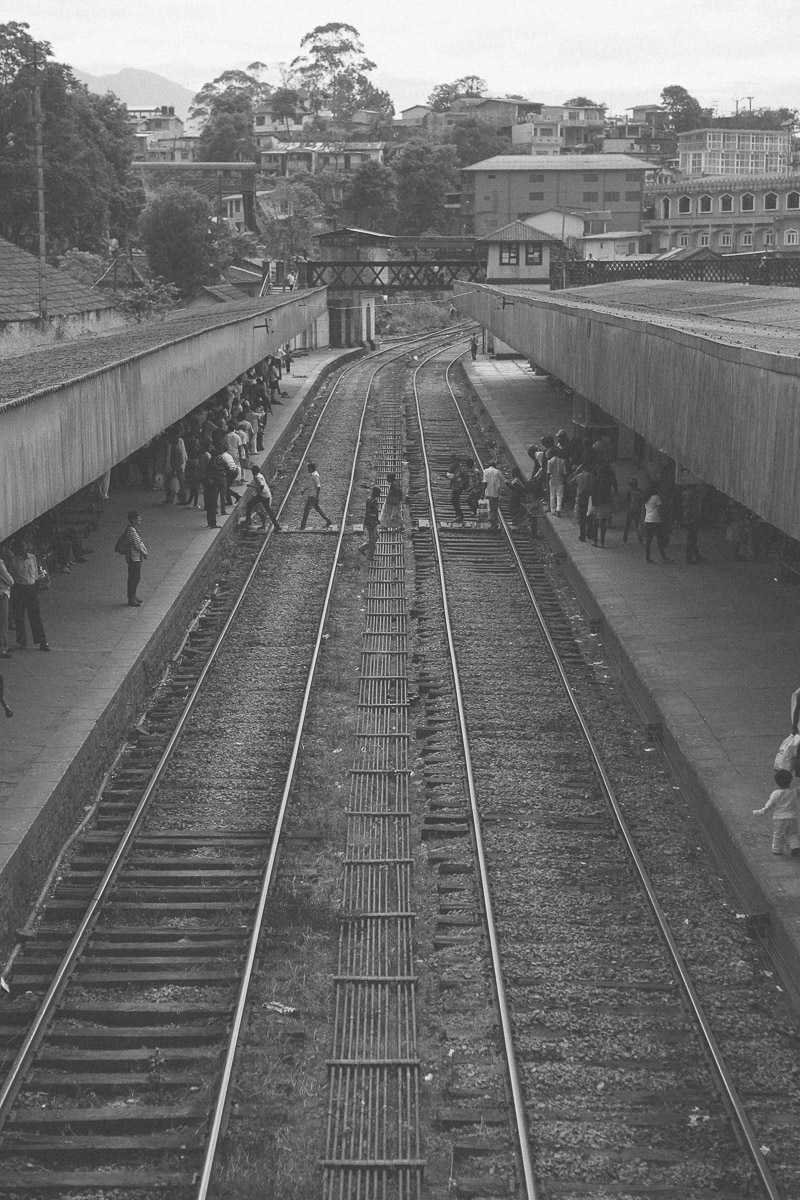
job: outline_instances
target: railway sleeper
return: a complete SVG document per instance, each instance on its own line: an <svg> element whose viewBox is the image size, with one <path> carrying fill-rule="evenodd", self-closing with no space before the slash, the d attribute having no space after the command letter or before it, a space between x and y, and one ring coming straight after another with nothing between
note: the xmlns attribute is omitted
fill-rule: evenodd
<svg viewBox="0 0 800 1200"><path fill-rule="evenodd" d="M11 1193L35 1192L62 1195L72 1191L94 1190L100 1193L106 1192L110 1189L156 1191L167 1193L171 1196L189 1195L191 1187L191 1178L185 1174L162 1171L129 1170L52 1172L46 1171L21 1173L9 1172L0 1177L0 1188Z"/></svg>
<svg viewBox="0 0 800 1200"><path fill-rule="evenodd" d="M73 1132L95 1130L101 1133L107 1129L137 1129L146 1130L162 1127L173 1128L177 1127L193 1129L207 1114L198 1106L177 1105L173 1106L133 1107L122 1108L118 1106L51 1110L17 1108L8 1118L9 1128L23 1130L69 1130Z"/></svg>
<svg viewBox="0 0 800 1200"><path fill-rule="evenodd" d="M216 1052L216 1046L226 1035L227 1025L216 1021L200 1026L127 1026L123 1029L97 1026L74 1026L64 1029L57 1027L48 1032L47 1041L39 1053L37 1061L43 1063L63 1064L68 1063L77 1069L90 1070L93 1064L84 1051L90 1049L95 1061L140 1061L148 1060L154 1047L166 1052L172 1057L205 1058Z"/></svg>

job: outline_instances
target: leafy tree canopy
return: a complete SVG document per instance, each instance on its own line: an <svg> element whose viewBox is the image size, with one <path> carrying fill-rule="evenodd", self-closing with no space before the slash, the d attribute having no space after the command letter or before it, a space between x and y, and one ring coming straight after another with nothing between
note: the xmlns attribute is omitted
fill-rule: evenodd
<svg viewBox="0 0 800 1200"><path fill-rule="evenodd" d="M661 103L667 111L670 127L673 132L678 133L702 127L710 123L711 117L710 110L704 109L696 98L692 96L685 88L679 85L671 85L661 90Z"/></svg>
<svg viewBox="0 0 800 1200"><path fill-rule="evenodd" d="M581 107L585 107L606 108L605 104L597 102L584 96L578 96L564 102L564 106Z"/></svg>
<svg viewBox="0 0 800 1200"><path fill-rule="evenodd" d="M374 160L361 165L351 176L345 193L344 200L347 221L358 227L386 233L394 232L396 220L395 179L391 169Z"/></svg>
<svg viewBox="0 0 800 1200"><path fill-rule="evenodd" d="M412 139L405 144L392 161L397 183L398 233L418 233L430 228L442 231L446 228L447 213L444 206L446 194L457 188L459 176L455 147L449 144L433 145L420 139Z"/></svg>
<svg viewBox="0 0 800 1200"><path fill-rule="evenodd" d="M475 75L468 75L452 82L438 85L434 88L427 101L428 105L436 112L448 111L451 107L454 100L463 96L480 96L485 94L487 90L487 84L482 78Z"/></svg>
<svg viewBox="0 0 800 1200"><path fill-rule="evenodd" d="M155 277L136 287L117 292L116 305L118 309L139 323L159 316L163 320L169 310L174 308L180 296L178 287L159 278Z"/></svg>
<svg viewBox="0 0 800 1200"><path fill-rule="evenodd" d="M212 81L205 84L193 99L189 114L192 119L208 120L219 112L241 112L252 113L253 109L266 100L272 93L272 88L263 77L266 70L265 63L253 62L246 71L236 70L227 70Z"/></svg>
<svg viewBox="0 0 800 1200"><path fill-rule="evenodd" d="M755 109L740 110L737 114L714 119L714 125L730 128L749 129L778 130L788 122L794 122L797 118L797 110L784 107L774 109L763 107Z"/></svg>
<svg viewBox="0 0 800 1200"><path fill-rule="evenodd" d="M300 254L308 255L311 239L318 229L323 212L322 204L312 188L300 177L291 177L280 180L267 196L260 196L258 201L261 211L259 223L269 256L278 259L289 260Z"/></svg>
<svg viewBox="0 0 800 1200"><path fill-rule="evenodd" d="M362 99L367 73L377 66L366 56L358 30L351 25L341 22L332 22L315 28L301 39L301 48L305 52L292 61L291 66L296 78L308 91L312 108L316 111L326 106L330 107L336 120L347 120L357 108L368 107Z"/></svg>
<svg viewBox="0 0 800 1200"><path fill-rule="evenodd" d="M458 165L462 168L498 154L510 154L512 149L510 139L500 134L495 126L477 118L470 118L447 130L443 140L455 147Z"/></svg>
<svg viewBox="0 0 800 1200"><path fill-rule="evenodd" d="M51 61L51 47L30 37L27 24L14 22L0 26L0 235L28 248L34 248L37 236L37 182L35 164L35 130L32 99L34 70L29 65L35 54L42 64L38 71L41 99L48 248L57 255L72 247L93 251L104 249L108 235L124 242L134 225L140 193L130 173L134 145L127 121L127 110L111 93L97 97L77 82L69 67Z"/></svg>
<svg viewBox="0 0 800 1200"><path fill-rule="evenodd" d="M218 280L221 271L227 263L223 247L224 229L212 222L210 205L204 196L194 190L175 184L168 184L148 203L140 218L139 229L150 267L154 274L175 285L183 296L191 296L203 285Z"/></svg>
<svg viewBox="0 0 800 1200"><path fill-rule="evenodd" d="M252 117L249 111L231 111L221 110L213 113L209 118L198 140L198 156L201 162L236 162L245 161L252 162L255 154L255 140L253 134Z"/></svg>

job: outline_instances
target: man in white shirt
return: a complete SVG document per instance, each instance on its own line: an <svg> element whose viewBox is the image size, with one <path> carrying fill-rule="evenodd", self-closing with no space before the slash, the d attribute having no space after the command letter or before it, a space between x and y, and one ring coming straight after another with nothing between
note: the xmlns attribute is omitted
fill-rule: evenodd
<svg viewBox="0 0 800 1200"><path fill-rule="evenodd" d="M268 517L276 530L280 532L281 528L272 510L272 494L265 478L256 464L251 464L252 479L247 488L254 493L247 503L245 525L250 525L252 521L252 516L254 509L261 517L261 526L262 530L266 529L266 518Z"/></svg>
<svg viewBox="0 0 800 1200"><path fill-rule="evenodd" d="M504 483L504 479L494 460L491 460L483 472L484 490L484 496L488 499L490 515L490 527L495 530L499 528L499 499Z"/></svg>
<svg viewBox="0 0 800 1200"><path fill-rule="evenodd" d="M325 529L331 526L332 522L321 509L319 503L319 498L322 486L320 476L314 462L309 461L307 465L309 476L309 487L303 515L300 525L300 530L305 529L308 517L312 509L316 510L325 522Z"/></svg>

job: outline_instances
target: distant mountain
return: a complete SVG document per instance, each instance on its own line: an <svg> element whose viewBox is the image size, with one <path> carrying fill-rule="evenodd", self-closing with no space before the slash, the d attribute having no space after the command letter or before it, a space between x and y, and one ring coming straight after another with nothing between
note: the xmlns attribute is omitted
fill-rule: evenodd
<svg viewBox="0 0 800 1200"><path fill-rule="evenodd" d="M148 71L126 68L114 74L95 76L73 68L75 76L93 92L100 94L110 91L130 107L173 106L177 115L185 120L195 92L160 75Z"/></svg>

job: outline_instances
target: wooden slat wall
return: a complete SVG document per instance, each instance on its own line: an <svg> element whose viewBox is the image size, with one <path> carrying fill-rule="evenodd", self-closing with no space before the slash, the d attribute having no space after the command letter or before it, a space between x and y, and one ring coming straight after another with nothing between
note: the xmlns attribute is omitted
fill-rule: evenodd
<svg viewBox="0 0 800 1200"><path fill-rule="evenodd" d="M507 307L502 308L503 289L476 285L455 301L460 311L474 318L508 344L720 490L750 508L793 537L800 539L800 360L784 355L723 344L646 320L559 303L557 292L544 297L506 292Z"/></svg>
<svg viewBox="0 0 800 1200"><path fill-rule="evenodd" d="M263 328L264 316L251 314L237 323L202 333L114 367L96 377L77 383L68 383L54 393L38 397L20 406L4 410L0 419L0 541L54 505L86 486L277 347L299 334L327 311L325 292L305 293L301 301L283 303L269 312L270 333Z"/></svg>

